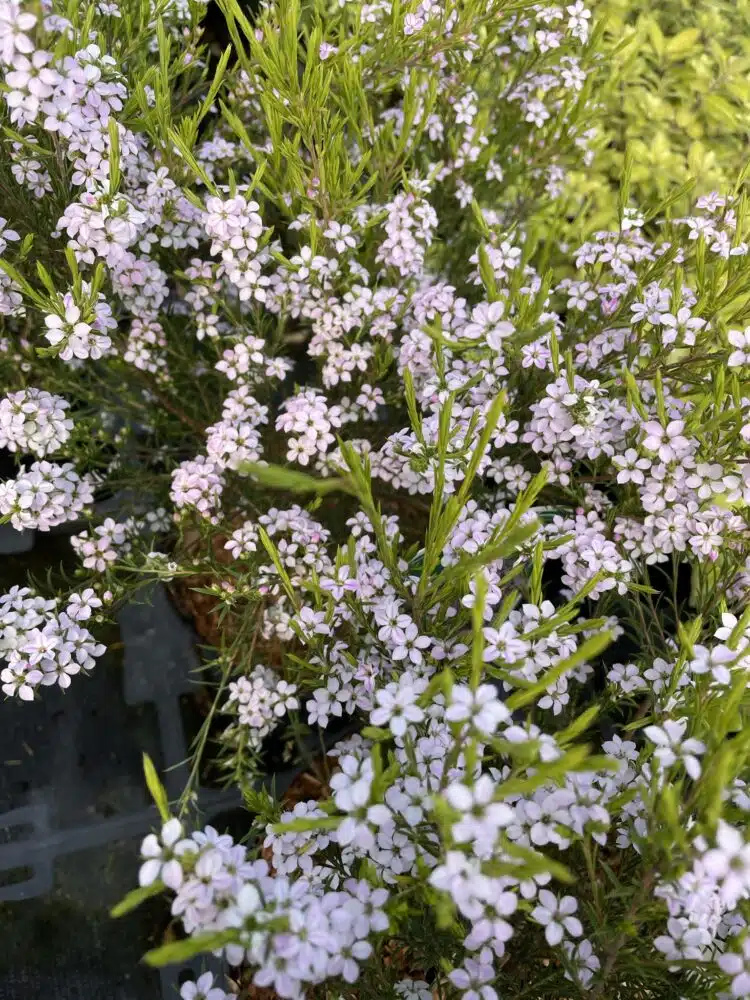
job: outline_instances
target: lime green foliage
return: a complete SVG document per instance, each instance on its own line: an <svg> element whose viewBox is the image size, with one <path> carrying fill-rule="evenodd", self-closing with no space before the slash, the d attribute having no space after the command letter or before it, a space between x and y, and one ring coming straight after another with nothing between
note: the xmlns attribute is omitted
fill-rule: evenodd
<svg viewBox="0 0 750 1000"><path fill-rule="evenodd" d="M576 174L574 181L577 205L582 195L588 199L587 219L595 226L609 226L617 217L617 195L627 143L633 150L632 198L638 206L662 197L692 177L696 182L695 194L729 189L750 154L750 0L715 0L704 4L681 0L598 0L593 6L595 18L604 24L606 70L602 73L602 116L599 152L590 169Z"/></svg>

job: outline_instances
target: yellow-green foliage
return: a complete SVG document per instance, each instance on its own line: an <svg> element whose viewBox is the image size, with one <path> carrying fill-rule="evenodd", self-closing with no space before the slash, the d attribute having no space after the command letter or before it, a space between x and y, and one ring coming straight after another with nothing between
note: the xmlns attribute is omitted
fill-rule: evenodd
<svg viewBox="0 0 750 1000"><path fill-rule="evenodd" d="M609 225L616 216L617 194L626 144L631 144L634 156L631 198L638 205L661 198L690 178L695 178L697 193L730 188L750 154L750 0L597 0L593 5L595 19L604 23L606 65L601 77L607 81L600 94L604 109L600 150L590 169L575 176L576 193L589 199L587 217L597 225Z"/></svg>

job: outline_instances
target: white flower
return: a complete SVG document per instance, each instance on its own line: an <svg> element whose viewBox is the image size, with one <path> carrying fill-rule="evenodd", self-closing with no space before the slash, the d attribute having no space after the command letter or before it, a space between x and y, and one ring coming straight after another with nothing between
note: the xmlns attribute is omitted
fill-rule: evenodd
<svg viewBox="0 0 750 1000"><path fill-rule="evenodd" d="M331 631L330 627L326 622L326 613L323 611L319 612L315 612L312 608L305 606L300 611L296 619L295 619L305 640L309 641L316 635L330 635Z"/></svg>
<svg viewBox="0 0 750 1000"><path fill-rule="evenodd" d="M652 463L649 459L639 456L635 449L629 448L621 455L614 455L612 459L613 464L618 468L617 482L623 484L630 482L638 484L643 484L645 480L644 471L650 468Z"/></svg>
<svg viewBox="0 0 750 1000"><path fill-rule="evenodd" d="M464 991L462 994L463 1000L497 1000L497 992L488 984L495 978L495 974L492 962L492 953L489 948L483 948L476 959L466 957L462 966L451 971L448 976L453 985L458 989Z"/></svg>
<svg viewBox="0 0 750 1000"><path fill-rule="evenodd" d="M397 994L405 1000L433 1000L432 989L426 981L409 979L404 979L394 985L394 989Z"/></svg>
<svg viewBox="0 0 750 1000"><path fill-rule="evenodd" d="M404 674L398 682L392 682L375 692L375 699L378 706L370 714L371 725L381 727L387 724L395 736L403 736L409 723L414 724L421 722L424 718L424 711L416 704L419 697L426 686L425 682L413 678L408 674Z"/></svg>
<svg viewBox="0 0 750 1000"><path fill-rule="evenodd" d="M740 946L742 951L727 951L717 956L716 961L720 969L726 974L732 978L731 993L733 997L745 997L750 996L750 939L746 935Z"/></svg>
<svg viewBox="0 0 750 1000"><path fill-rule="evenodd" d="M195 982L189 981L183 984L180 990L180 997L184 1000L227 1000L231 995L220 988L214 985L214 977L212 973L206 972L201 975Z"/></svg>
<svg viewBox="0 0 750 1000"><path fill-rule="evenodd" d="M729 367L738 367L750 365L750 327L746 327L744 331L730 330L727 335L729 342L735 349L730 355L727 362Z"/></svg>
<svg viewBox="0 0 750 1000"><path fill-rule="evenodd" d="M250 883L245 883L239 891L237 898L237 906L240 913L245 917L254 915L261 908L261 897L256 887Z"/></svg>
<svg viewBox="0 0 750 1000"><path fill-rule="evenodd" d="M649 421L642 425L642 432L646 435L642 445L649 450L657 452L660 459L665 462L671 461L685 456L691 449L691 444L683 434L685 424L680 420L671 420L665 427L656 421Z"/></svg>
<svg viewBox="0 0 750 1000"><path fill-rule="evenodd" d="M502 319L505 309L503 302L497 301L492 303L482 303L472 309L471 320L461 331L462 336L471 339L484 339L493 350L500 351L502 347L502 342L514 332L514 324Z"/></svg>
<svg viewBox="0 0 750 1000"><path fill-rule="evenodd" d="M499 699L495 688L488 684L480 685L474 690L464 685L457 684L452 687L446 713L446 719L452 722L468 721L484 735L493 735L500 724L510 721L511 713Z"/></svg>
<svg viewBox="0 0 750 1000"><path fill-rule="evenodd" d="M607 676L609 681L619 686L624 693L630 693L636 690L642 689L647 687L646 681L641 677L638 666L634 664L614 664Z"/></svg>
<svg viewBox="0 0 750 1000"><path fill-rule="evenodd" d="M68 617L75 621L82 621L87 620L91 617L92 611L102 606L102 602L95 592L92 588L87 588L83 592L71 594L66 609L66 613Z"/></svg>
<svg viewBox="0 0 750 1000"><path fill-rule="evenodd" d="M705 743L693 738L683 739L687 726L687 720L683 719L678 721L666 719L661 727L652 725L644 728L644 735L657 746L654 756L658 760L660 767L665 768L672 766L678 759L682 761L688 774L695 780L700 777L701 768L698 756L706 751Z"/></svg>
<svg viewBox="0 0 750 1000"><path fill-rule="evenodd" d="M689 346L695 345L696 333L706 326L706 321L698 317L693 317L690 311L686 306L682 306L675 315L671 313L662 313L659 317L659 322L661 326L661 339L664 344L681 342Z"/></svg>
<svg viewBox="0 0 750 1000"><path fill-rule="evenodd" d="M177 890L183 882L183 869L175 855L185 850L191 842L181 840L183 833L182 825L178 819L172 818L163 825L160 835L149 834L144 840L141 847L141 856L146 859L139 870L139 884L145 887L160 879L169 888Z"/></svg>
<svg viewBox="0 0 750 1000"><path fill-rule="evenodd" d="M333 798L337 808L343 812L350 812L358 809L366 805L370 797L370 791L373 778L372 765L369 760L361 761L351 755L345 755L339 761L340 771L333 775L330 781L330 786L333 792Z"/></svg>
<svg viewBox="0 0 750 1000"><path fill-rule="evenodd" d="M577 900L571 896L564 896L559 900L552 892L542 889L539 893L539 904L532 912L531 917L545 928L545 937L548 943L553 946L559 944L563 939L566 933L572 937L578 937L584 932L581 923L575 916L571 916L577 911Z"/></svg>
<svg viewBox="0 0 750 1000"><path fill-rule="evenodd" d="M457 843L476 841L478 850L485 854L493 849L500 827L507 826L516 819L516 812L509 804L494 801L495 783L489 775L483 774L471 785L456 782L448 785L444 793L446 799L453 808L464 814L461 819L452 825L452 834Z"/></svg>
<svg viewBox="0 0 750 1000"><path fill-rule="evenodd" d="M748 898L750 894L750 847L739 830L721 820L718 825L716 835L716 847L710 849L701 856L701 863L707 874L719 882L722 901L727 909L734 909L740 899Z"/></svg>

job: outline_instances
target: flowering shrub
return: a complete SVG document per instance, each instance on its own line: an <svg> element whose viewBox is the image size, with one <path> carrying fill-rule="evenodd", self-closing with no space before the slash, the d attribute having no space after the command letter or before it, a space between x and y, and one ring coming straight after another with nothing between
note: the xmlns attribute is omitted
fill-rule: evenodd
<svg viewBox="0 0 750 1000"><path fill-rule="evenodd" d="M8 143L8 223L3 222L0 366L7 393L0 403L0 441L18 461L18 474L0 484L0 515L21 531L78 523L72 543L84 566L79 588L104 584L118 602L146 577L178 575L192 569L155 549L155 538L177 527L184 538L197 530L206 538L227 526L244 549L253 543L237 528L254 504L246 463L277 455L328 472L338 429L353 422L362 433L381 423L388 402L378 381L390 375L389 395L398 393L395 352L411 295L449 235L452 249L477 257L471 203L478 197L494 206L484 223L503 233L536 217L561 190L566 165L585 155L584 92L590 15L581 4L510 15L502 2L444 9L427 4L394 19L383 4L327 12L325 34L317 5L269 7L252 27L236 4L225 9L234 48L215 60L201 43L201 5L131 3L64 16L52 7L34 11L5 0L0 4ZM34 688L21 637L5 673L6 693ZM521 250L505 238L489 241L486 252L498 276L519 264ZM321 389L290 386L309 330L308 359L320 370ZM94 500L118 495L118 517L96 517ZM439 220L428 196L441 191L450 210ZM383 473L404 463L384 453ZM304 65L303 74L286 72L292 59ZM149 49L138 43L144 31L154 39Z"/></svg>
<svg viewBox="0 0 750 1000"><path fill-rule="evenodd" d="M228 538L226 621L253 622L253 652L239 623L216 706L226 717L224 761L265 833L261 858L209 827L189 835L163 802L165 829L144 842L138 899L166 888L189 939L155 952L154 961L221 947L231 965L250 969L253 984L289 998L332 978L340 991L375 992L553 996L739 996L748 995L745 906L750 890L750 850L744 840L749 743L743 729L748 684L747 531L749 404L741 389L748 336L741 328L747 248L743 217L724 199L711 196L649 243L630 212L618 233L601 233L576 252L577 275L550 283L535 272L525 241L518 249L522 279L492 267L493 231L488 225L462 285L477 288L472 306L443 282L413 290L395 367L407 413L404 427L382 438L332 442L329 397L308 390L314 446L297 448L286 457L330 476L251 465L261 483L319 495L308 511L297 505L247 518ZM284 811L252 786L267 735L288 720L327 732L340 720L362 721L329 751L325 795ZM326 500L335 490L353 495L359 508L346 521L350 536L338 543ZM402 496L402 516L384 514L374 495L383 479ZM272 670L263 660L264 643L280 638L285 651ZM292 443L302 432L288 418L288 401L277 422ZM430 503L417 532L407 498Z"/></svg>
<svg viewBox="0 0 750 1000"><path fill-rule="evenodd" d="M266 4L252 22L234 0L222 4L232 48L218 58L201 44L199 5L133 3L74 13L0 3L12 209L4 229L1 441L18 468L0 487L0 514L19 530L68 526L79 567L53 598L19 587L0 598L4 693L28 700L96 665L96 624L148 580L204 582L219 624L213 705L200 735L193 777L219 718L218 761L249 809L247 844L194 821L191 780L180 803L169 803L150 762L146 774L164 825L143 842L139 885L117 912L164 892L184 937L149 954L155 963L220 951L246 993L270 986L278 996L521 997L750 997L748 758L750 420L747 208L742 186L703 198L676 219L669 206L630 205L630 164L624 170L616 226L571 249L555 236L568 171L588 161L594 120L587 103L597 53L584 4L519 6L505 1ZM319 797L281 804L257 786L281 758L307 764L318 752ZM182 988L184 998L219 1000L224 991L208 973Z"/></svg>

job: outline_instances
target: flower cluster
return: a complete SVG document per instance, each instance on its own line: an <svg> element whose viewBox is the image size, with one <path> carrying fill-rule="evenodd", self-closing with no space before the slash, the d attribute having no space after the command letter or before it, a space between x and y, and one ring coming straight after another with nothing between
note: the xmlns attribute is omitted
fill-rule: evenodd
<svg viewBox="0 0 750 1000"><path fill-rule="evenodd" d="M143 860L138 881L144 888L155 884L157 879L175 892L171 911L191 933L234 930L239 943L229 946L228 956L234 965L239 964L246 950L259 968L255 975L256 986L272 987L279 996L291 999L299 995L303 984L315 985L335 975L350 984L358 979L361 963L373 954L367 936L385 928L388 922L382 908L389 896L384 889L371 889L365 880L348 879L337 890L321 893L315 883L272 874L266 861L249 859L246 848L209 826L186 837L178 820L173 818L164 823L159 837L151 834L144 840L141 850Z"/></svg>
<svg viewBox="0 0 750 1000"><path fill-rule="evenodd" d="M0 655L6 663L0 674L4 694L31 701L37 686L57 685L64 689L70 685L72 676L92 669L105 650L84 624L104 602L92 589L70 595L64 610L58 612L56 602L35 595L27 588L15 587L0 597Z"/></svg>
<svg viewBox="0 0 750 1000"><path fill-rule="evenodd" d="M31 452L40 458L60 450L69 437L74 425L72 420L64 414L70 405L65 399L45 391L31 388L10 394L0 401L0 446L15 452Z"/></svg>
<svg viewBox="0 0 750 1000"><path fill-rule="evenodd" d="M33 528L43 531L77 518L94 499L90 476L80 477L72 463L59 464L43 460L32 463L28 468L22 466L15 479L0 483L0 514L9 518L14 528L18 530Z"/></svg>
<svg viewBox="0 0 750 1000"><path fill-rule="evenodd" d="M238 727L247 728L250 734L249 741L251 746L261 746L263 740L287 712L300 707L295 696L296 687L279 678L278 674L267 668L257 665L250 674L230 683L227 710L236 710Z"/></svg>
<svg viewBox="0 0 750 1000"><path fill-rule="evenodd" d="M225 201L215 196L208 198L203 222L206 234L211 241L210 254L221 256L222 264L216 276L225 274L228 281L236 289L240 302L255 298L262 301L265 297L264 285L269 282L261 276L262 265L270 258L268 252L258 252L264 229L257 202L249 201L240 194Z"/></svg>

